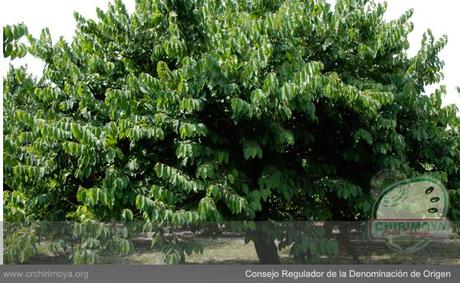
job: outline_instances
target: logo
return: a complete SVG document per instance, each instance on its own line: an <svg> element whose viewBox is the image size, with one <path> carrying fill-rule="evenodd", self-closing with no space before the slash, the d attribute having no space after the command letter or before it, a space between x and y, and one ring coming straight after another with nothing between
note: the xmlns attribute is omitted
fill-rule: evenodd
<svg viewBox="0 0 460 283"><path fill-rule="evenodd" d="M448 238L451 230L450 223L446 218L448 207L448 194L442 183L434 179L427 177L418 177L420 178L408 179L394 183L390 185L382 191L375 204L373 210L373 219L370 223L369 229L371 238L377 240L384 240L391 249L401 252L414 252L426 246L431 240Z"/></svg>

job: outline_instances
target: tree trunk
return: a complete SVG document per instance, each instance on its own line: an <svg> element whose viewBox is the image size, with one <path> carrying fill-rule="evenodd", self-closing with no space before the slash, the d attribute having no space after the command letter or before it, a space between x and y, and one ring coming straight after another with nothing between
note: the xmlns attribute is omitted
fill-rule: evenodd
<svg viewBox="0 0 460 283"><path fill-rule="evenodd" d="M257 255L259 259L260 264L280 264L280 260L277 247L274 241L265 236L264 229L262 229L263 223L256 223L256 239L254 240L254 244Z"/></svg>

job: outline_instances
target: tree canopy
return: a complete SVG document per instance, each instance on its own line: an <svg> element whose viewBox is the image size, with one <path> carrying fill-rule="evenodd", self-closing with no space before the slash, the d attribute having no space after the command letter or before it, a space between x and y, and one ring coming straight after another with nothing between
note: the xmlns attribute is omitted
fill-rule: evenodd
<svg viewBox="0 0 460 283"><path fill-rule="evenodd" d="M43 77L33 78L24 67L10 69L4 81L4 202L6 221L120 221L141 220L160 225L179 225L234 220L257 221L324 220L367 220L371 215L372 199L369 183L381 170L395 170L406 176L429 174L444 182L450 194L450 218L460 220L460 121L457 107L441 105L445 87L441 86L433 94L425 94L426 86L440 82L444 63L438 56L448 38L435 39L429 31L423 35L421 48L414 57L408 57L411 9L392 21L383 20L387 4L364 0L340 0L333 6L322 0L262 1L224 0L137 0L134 13L129 14L121 1L117 0L105 11L97 9L98 20L87 19L76 13L77 28L73 40L52 42L49 30L45 28L37 39L21 24L3 27L4 56L12 59L30 54L45 62ZM169 257L171 262L179 261L183 254Z"/></svg>

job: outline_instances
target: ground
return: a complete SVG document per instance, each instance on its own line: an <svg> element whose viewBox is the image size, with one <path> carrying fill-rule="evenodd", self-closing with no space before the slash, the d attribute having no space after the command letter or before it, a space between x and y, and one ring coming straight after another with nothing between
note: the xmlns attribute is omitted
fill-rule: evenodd
<svg viewBox="0 0 460 283"><path fill-rule="evenodd" d="M367 240L360 241L354 240L353 244L359 257L360 262L364 264L429 264L452 265L460 265L460 239L446 240L432 242L422 249L414 253L408 253L406 254L394 251L387 247L384 242L371 241ZM194 254L186 257L186 264L258 264L258 259L253 244L249 243L245 244L243 237L226 237L222 238L195 238L196 242L200 243L204 248L203 254ZM135 252L127 257L121 257L113 255L104 255L102 264L163 264L163 254L159 251L150 249L151 240L145 239L134 239ZM32 264L70 264L71 262L66 256L58 255L45 251L44 244L39 249L40 254L30 259L27 263ZM355 263L353 259L347 252L341 250L338 255L330 257L321 257L319 264L350 264ZM282 264L290 264L294 263L289 254L289 249L280 251L280 256Z"/></svg>

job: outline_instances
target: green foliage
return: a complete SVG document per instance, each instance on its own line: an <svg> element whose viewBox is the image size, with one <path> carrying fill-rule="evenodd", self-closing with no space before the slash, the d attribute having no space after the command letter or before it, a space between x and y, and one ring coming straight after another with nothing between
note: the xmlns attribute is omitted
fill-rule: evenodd
<svg viewBox="0 0 460 283"><path fill-rule="evenodd" d="M353 220L369 218L371 201L368 182L382 169L398 170L406 175L427 174L441 177L451 195L450 218L460 219L460 122L456 106L442 106L443 86L430 95L424 95L425 86L441 81L443 63L437 56L446 43L446 38L436 40L429 31L424 35L420 51L413 58L407 57L408 35L412 30L411 11L392 21L383 21L386 5L363 0L339 0L334 8L322 0L271 1L207 0L182 1L138 0L134 14L128 14L122 2L118 0L105 11L97 10L98 20L87 19L76 13L77 29L73 42L53 41L45 28L38 39L28 34L25 25L3 27L4 55L12 59L28 53L46 62L43 77L36 79L31 77L25 68L10 68L4 82L4 180L6 221L69 220L84 223L112 221L145 220L147 228L194 224L206 221L243 220ZM96 262L99 255L93 250L103 244L99 238L82 237L81 248L74 251L75 262ZM185 254L198 250L173 241L165 259L170 263L183 261ZM121 236L120 253L129 252L128 245ZM304 250L312 249L310 243L296 243ZM22 258L31 255L28 247Z"/></svg>
<svg viewBox="0 0 460 283"><path fill-rule="evenodd" d="M10 59L20 58L24 57L27 53L27 49L25 44L19 40L28 33L27 27L23 24L18 24L11 26L3 26L3 53L5 58L12 58Z"/></svg>

